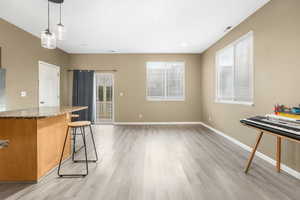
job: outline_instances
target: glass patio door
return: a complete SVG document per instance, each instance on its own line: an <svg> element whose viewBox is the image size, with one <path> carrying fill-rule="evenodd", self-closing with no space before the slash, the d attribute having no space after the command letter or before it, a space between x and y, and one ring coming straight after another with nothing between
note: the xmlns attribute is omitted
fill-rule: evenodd
<svg viewBox="0 0 300 200"><path fill-rule="evenodd" d="M113 122L113 74L107 73L97 73L96 76L96 122L99 123L108 123Z"/></svg>

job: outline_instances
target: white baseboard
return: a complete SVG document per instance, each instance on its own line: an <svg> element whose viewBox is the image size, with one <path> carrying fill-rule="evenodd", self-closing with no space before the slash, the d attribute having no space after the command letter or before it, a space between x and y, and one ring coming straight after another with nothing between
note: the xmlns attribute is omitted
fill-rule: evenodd
<svg viewBox="0 0 300 200"><path fill-rule="evenodd" d="M207 128L218 134L218 135L222 136L227 139L236 144L247 151L252 151L252 148L231 137L220 131L202 122L201 121L201 125L202 125ZM281 164L281 169L294 177L298 179L300 179L300 172L297 171L287 166L288 165ZM276 166L276 161L270 157L262 153L257 151L255 155L275 166Z"/></svg>
<svg viewBox="0 0 300 200"><path fill-rule="evenodd" d="M114 122L114 125L191 125L202 124L202 122Z"/></svg>

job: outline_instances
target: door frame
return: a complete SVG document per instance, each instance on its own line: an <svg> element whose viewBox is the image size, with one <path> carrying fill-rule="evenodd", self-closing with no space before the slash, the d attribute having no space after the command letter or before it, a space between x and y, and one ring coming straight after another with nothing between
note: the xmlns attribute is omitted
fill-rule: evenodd
<svg viewBox="0 0 300 200"><path fill-rule="evenodd" d="M98 124L114 124L115 120L115 93L114 95L115 91L115 86L114 73L112 72L97 72L96 70L95 75L95 83L96 83L97 73L98 74L107 74L111 75L112 79L112 117L111 122L98 122L96 117L95 123ZM94 92L96 95L97 85L95 84L95 85L95 92ZM95 95L95 102L97 101L97 97ZM96 102L95 105L97 106ZM94 109L97 110L97 108Z"/></svg>
<svg viewBox="0 0 300 200"><path fill-rule="evenodd" d="M58 70L59 76L58 87L59 103L58 103L60 107L61 101L61 93L60 89L61 85L60 86L61 78L61 71L60 66L59 66L52 64L39 60L38 63L38 86L37 90L38 107L40 107L40 72L39 74L40 70L41 64L48 65L46 66L52 67Z"/></svg>

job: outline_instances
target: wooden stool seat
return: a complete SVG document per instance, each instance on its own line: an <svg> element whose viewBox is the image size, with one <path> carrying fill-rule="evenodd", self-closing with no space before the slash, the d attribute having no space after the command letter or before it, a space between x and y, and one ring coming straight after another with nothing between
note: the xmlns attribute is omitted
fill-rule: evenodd
<svg viewBox="0 0 300 200"><path fill-rule="evenodd" d="M70 127L79 127L90 126L91 124L91 122L89 121L76 121L74 122L69 122L68 125Z"/></svg>
<svg viewBox="0 0 300 200"><path fill-rule="evenodd" d="M72 113L71 118L79 118L79 115L77 114L73 114Z"/></svg>

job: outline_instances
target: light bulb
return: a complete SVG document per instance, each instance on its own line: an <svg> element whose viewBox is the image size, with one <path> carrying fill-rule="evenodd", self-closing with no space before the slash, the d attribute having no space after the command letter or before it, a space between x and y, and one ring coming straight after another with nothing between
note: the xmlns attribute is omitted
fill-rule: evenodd
<svg viewBox="0 0 300 200"><path fill-rule="evenodd" d="M54 49L56 48L56 37L54 33L51 33L48 29L44 31L42 31L41 36L41 45L43 48Z"/></svg>
<svg viewBox="0 0 300 200"><path fill-rule="evenodd" d="M65 39L66 29L63 24L59 23L58 25L57 23L57 39L61 41Z"/></svg>

